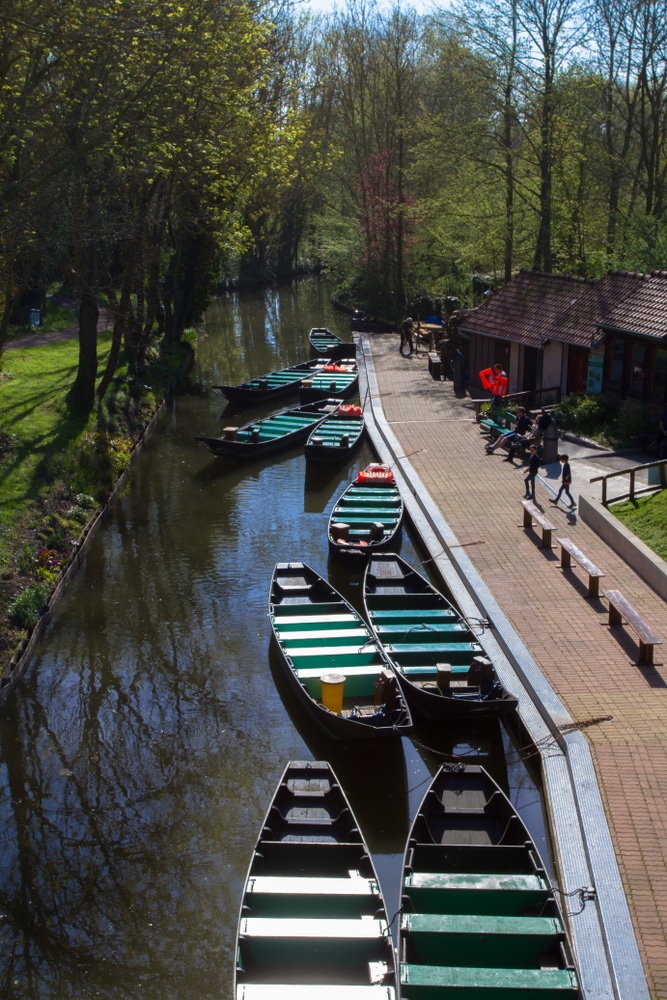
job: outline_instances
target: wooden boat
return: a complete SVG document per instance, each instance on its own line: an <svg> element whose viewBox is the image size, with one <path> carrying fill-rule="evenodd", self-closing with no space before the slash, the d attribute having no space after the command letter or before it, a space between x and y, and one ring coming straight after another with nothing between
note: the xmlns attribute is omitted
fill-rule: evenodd
<svg viewBox="0 0 667 1000"><path fill-rule="evenodd" d="M212 386L213 391L223 396L237 407L248 406L264 403L283 398L291 394L296 395L303 380L309 377L326 363L326 359L319 358L298 364L287 368L274 371L248 380L235 386L227 385L218 385Z"/></svg>
<svg viewBox="0 0 667 1000"><path fill-rule="evenodd" d="M387 465L372 464L359 472L356 479L349 485L335 503L329 518L328 535L330 552L348 557L367 558L371 552L390 548L398 543L402 526L403 510L403 501L392 472Z"/></svg>
<svg viewBox="0 0 667 1000"><path fill-rule="evenodd" d="M279 648L285 675L304 709L321 730L336 739L351 740L401 736L413 728L410 712L394 675L367 625L353 607L324 579L303 562L276 563L270 587L269 614L275 640Z"/></svg>
<svg viewBox="0 0 667 1000"><path fill-rule="evenodd" d="M326 328L312 328L309 333L309 339L311 350L311 356L319 358L327 357L333 361L343 358L356 358L356 345L352 342L347 342Z"/></svg>
<svg viewBox="0 0 667 1000"><path fill-rule="evenodd" d="M361 445L365 429L365 424L362 409L357 405L343 403L313 431L307 441L304 449L306 460L312 462L336 464L347 460Z"/></svg>
<svg viewBox="0 0 667 1000"><path fill-rule="evenodd" d="M580 993L564 924L552 886L533 840L511 803L486 771L480 766L445 765L436 775L414 820L404 860L399 941L400 995L403 1000L417 1000L434 997L502 997L578 998Z"/></svg>
<svg viewBox="0 0 667 1000"><path fill-rule="evenodd" d="M313 430L335 411L341 403L341 399L326 399L296 407L286 408L279 412L259 420L249 422L241 427L231 426L224 428L224 436L220 438L197 436L196 440L215 455L237 458L243 460L255 459L289 449L305 442Z"/></svg>
<svg viewBox="0 0 667 1000"><path fill-rule="evenodd" d="M343 359L338 361L326 363L320 367L302 381L299 387L299 397L302 403L330 396L341 398L349 398L358 391L359 374L357 360L349 359Z"/></svg>
<svg viewBox="0 0 667 1000"><path fill-rule="evenodd" d="M350 327L351 331L374 333L380 333L397 332L400 327L385 320L368 316L361 311L355 310L350 320Z"/></svg>
<svg viewBox="0 0 667 1000"><path fill-rule="evenodd" d="M329 763L319 761L307 762L289 762L279 782L252 857L246 881L238 927L234 1000L379 1000L395 1000L395 961L388 917L372 860L347 800Z"/></svg>
<svg viewBox="0 0 667 1000"><path fill-rule="evenodd" d="M414 716L424 719L468 718L474 715L500 715L515 711L517 700L501 684L490 660L486 657L469 624L455 607L425 578L394 553L376 553L369 558L364 581L364 597L367 620L392 664Z"/></svg>

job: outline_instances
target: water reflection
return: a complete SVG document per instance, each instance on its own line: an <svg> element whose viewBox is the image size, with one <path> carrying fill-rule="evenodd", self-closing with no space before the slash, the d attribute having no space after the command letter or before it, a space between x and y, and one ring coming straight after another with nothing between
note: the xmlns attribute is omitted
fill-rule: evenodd
<svg viewBox="0 0 667 1000"><path fill-rule="evenodd" d="M300 451L248 468L227 466L194 444L194 434L220 432L225 412L210 387L306 359L310 326L328 326L348 339L347 320L331 311L325 284L307 281L284 291L227 297L211 307L199 339L195 369L135 467L132 479L61 604L20 688L0 721L1 760L0 783L0 996L10 998L91 998L168 1000L230 996L238 906L251 852L273 790L287 760L324 756L332 760L368 839L389 899L397 899L400 857L418 789L445 753L457 752L447 731L393 748L331 748L312 736L294 714L274 681L269 655L268 588L275 561L306 560L360 609L361 577L327 556L326 522L336 497L371 455L367 445L350 466L311 476ZM505 736L501 744L513 754L508 786L536 799L535 784ZM504 758L496 735L470 732L456 739L487 751L495 769ZM402 555L419 566L413 540L405 535Z"/></svg>

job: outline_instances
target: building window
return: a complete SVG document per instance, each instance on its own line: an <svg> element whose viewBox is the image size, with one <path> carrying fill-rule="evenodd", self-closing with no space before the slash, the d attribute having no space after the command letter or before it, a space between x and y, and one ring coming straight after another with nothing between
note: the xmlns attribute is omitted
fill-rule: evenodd
<svg viewBox="0 0 667 1000"><path fill-rule="evenodd" d="M647 346L636 341L632 346L631 374L630 381L629 390L632 395L644 397L645 388L645 375L647 355Z"/></svg>
<svg viewBox="0 0 667 1000"><path fill-rule="evenodd" d="M656 349L653 370L653 377L651 389L651 400L656 403L663 404L667 399L666 387L667 385L667 349Z"/></svg>
<svg viewBox="0 0 667 1000"><path fill-rule="evenodd" d="M625 354L625 345L624 341L620 336L613 337L611 348L611 361L609 383L610 386L619 390L623 389L623 377Z"/></svg>

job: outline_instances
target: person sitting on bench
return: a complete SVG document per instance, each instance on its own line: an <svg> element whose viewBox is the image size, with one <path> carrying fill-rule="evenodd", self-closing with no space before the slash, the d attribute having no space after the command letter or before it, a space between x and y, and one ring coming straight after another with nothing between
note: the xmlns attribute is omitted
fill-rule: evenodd
<svg viewBox="0 0 667 1000"><path fill-rule="evenodd" d="M486 445L486 451L489 455L501 447L506 447L510 450L506 461L512 461L516 448L511 446L519 443L530 429L532 425L532 423L523 406L517 407L517 416L514 429L502 431L494 442Z"/></svg>

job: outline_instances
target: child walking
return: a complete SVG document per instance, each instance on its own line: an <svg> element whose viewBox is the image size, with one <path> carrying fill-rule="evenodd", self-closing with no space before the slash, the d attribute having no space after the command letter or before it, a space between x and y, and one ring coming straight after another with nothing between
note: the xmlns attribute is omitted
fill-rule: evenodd
<svg viewBox="0 0 667 1000"><path fill-rule="evenodd" d="M572 480L571 468L569 462L569 457L566 453L559 456L559 460L562 464L562 477L561 484L556 498L549 498L552 503L557 504L562 496L563 492L565 492L570 502L569 506L571 510L577 506L570 491Z"/></svg>
<svg viewBox="0 0 667 1000"><path fill-rule="evenodd" d="M525 491L524 498L535 500L535 481L540 464L540 458L537 451L537 445L534 444L530 446L529 470L525 480Z"/></svg>

